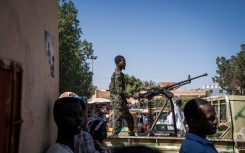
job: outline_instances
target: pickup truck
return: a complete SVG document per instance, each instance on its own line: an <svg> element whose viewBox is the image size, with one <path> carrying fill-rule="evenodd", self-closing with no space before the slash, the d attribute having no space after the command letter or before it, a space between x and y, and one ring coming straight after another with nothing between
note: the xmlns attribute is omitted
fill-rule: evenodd
<svg viewBox="0 0 245 153"><path fill-rule="evenodd" d="M231 95L229 96L225 95L223 96L219 96L204 98L207 100L214 106L217 113L218 121L218 129L216 134L208 137L208 139L212 141L219 153L245 153L245 96L237 96ZM119 137L109 137L104 141L110 148L122 146L135 145L144 145L156 148L165 153L178 153L183 140L184 140L184 135L179 133L175 134L165 128L156 128L161 130L159 131L156 130L154 136L148 136L147 134L143 135L139 133L137 136L127 136L119 135Z"/></svg>

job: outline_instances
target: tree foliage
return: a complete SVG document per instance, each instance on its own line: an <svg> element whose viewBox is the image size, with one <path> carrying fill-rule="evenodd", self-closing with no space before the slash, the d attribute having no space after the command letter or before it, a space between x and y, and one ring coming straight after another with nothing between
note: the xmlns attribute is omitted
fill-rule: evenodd
<svg viewBox="0 0 245 153"><path fill-rule="evenodd" d="M143 81L138 78L137 79L134 75L130 76L127 74L125 74L125 81L126 87L126 91L133 94L134 93L139 92L143 90L146 90L152 88L156 86L156 83L153 81L152 80L148 81Z"/></svg>
<svg viewBox="0 0 245 153"><path fill-rule="evenodd" d="M93 53L93 44L85 40L81 41L80 39L82 34L82 30L79 26L79 22L77 18L78 11L75 7L72 1L61 0L63 1L59 1L58 25L59 29L59 60L60 89L60 93L67 91L71 91L81 95L89 97L93 94L94 90L94 86L92 84L92 73L89 69L89 63L86 62Z"/></svg>
<svg viewBox="0 0 245 153"><path fill-rule="evenodd" d="M152 80L148 81L142 81L138 78L137 78L134 76L130 76L127 74L125 74L125 78L126 90L127 92L133 94L137 92L143 91L154 87L156 86L156 83L153 81ZM153 99L153 101L154 107L158 107L162 106L165 101L166 100L162 98L158 99L160 98L156 99ZM143 98L140 102L140 106L138 107L143 108L147 108L148 106L148 102L145 98L143 101Z"/></svg>
<svg viewBox="0 0 245 153"><path fill-rule="evenodd" d="M143 85L144 89L149 89L155 87L156 87L156 83L154 81L150 80L151 81L143 81Z"/></svg>
<svg viewBox="0 0 245 153"><path fill-rule="evenodd" d="M130 76L127 74L125 74L125 78L126 90L127 92L132 94L140 91L143 89L143 82L139 79L134 76Z"/></svg>
<svg viewBox="0 0 245 153"><path fill-rule="evenodd" d="M245 93L245 51L243 50L236 54L236 56L231 56L231 58L229 59L224 58L226 57L217 57L216 61L217 67L218 68L215 72L219 75L212 77L213 81L219 84L221 88L227 91L229 93L227 94L238 95L244 95Z"/></svg>

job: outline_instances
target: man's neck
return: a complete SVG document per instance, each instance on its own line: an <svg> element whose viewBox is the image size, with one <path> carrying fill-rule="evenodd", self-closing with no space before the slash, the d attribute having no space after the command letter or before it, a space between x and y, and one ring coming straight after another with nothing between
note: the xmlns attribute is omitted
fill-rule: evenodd
<svg viewBox="0 0 245 153"><path fill-rule="evenodd" d="M206 138L207 136L208 135L204 135L199 132L195 130L189 130L189 132L199 136L203 138Z"/></svg>
<svg viewBox="0 0 245 153"><path fill-rule="evenodd" d="M118 65L117 68L117 69L122 72L122 67L121 69Z"/></svg>
<svg viewBox="0 0 245 153"><path fill-rule="evenodd" d="M56 142L67 146L72 150L74 150L74 135L67 135L62 133L66 133L64 132L61 133L63 134L58 133L58 136Z"/></svg>

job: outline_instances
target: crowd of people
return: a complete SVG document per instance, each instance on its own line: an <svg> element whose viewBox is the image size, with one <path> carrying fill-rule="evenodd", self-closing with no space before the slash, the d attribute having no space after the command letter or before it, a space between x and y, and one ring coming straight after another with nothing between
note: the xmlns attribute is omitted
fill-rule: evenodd
<svg viewBox="0 0 245 153"><path fill-rule="evenodd" d="M88 117L87 103L85 99L72 92L65 92L56 100L53 109L54 120L58 129L57 141L49 147L46 153L119 153L123 152L134 153L144 153L149 152L156 153L160 153L159 150L144 146L135 146L115 148L111 151L104 142L107 137L107 121L100 117L96 116ZM209 135L215 134L217 129L217 119L214 107L205 100L198 98L188 101L184 108L184 111L180 109L182 102L181 100L176 101L176 105L178 108L175 116L178 117L177 121L181 123L177 127L179 131L184 131L185 129L182 124L185 118L189 130L185 134L185 139L182 144L180 149L180 153L217 153L217 151L211 142L205 138ZM122 119L127 120L129 131L128 136L135 136L134 129L134 121L132 116L129 112L126 98L132 97L137 99L140 95L131 95L125 92L125 83L124 76L121 69L125 69L126 64L125 57L118 55L115 59L116 69L112 76L110 85L111 97L114 107L115 116L112 136L118 136L121 130ZM172 124L169 120L169 124Z"/></svg>

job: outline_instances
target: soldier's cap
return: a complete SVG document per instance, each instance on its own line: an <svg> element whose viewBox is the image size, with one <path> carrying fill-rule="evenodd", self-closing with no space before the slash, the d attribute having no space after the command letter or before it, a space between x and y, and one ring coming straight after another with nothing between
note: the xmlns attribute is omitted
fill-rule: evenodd
<svg viewBox="0 0 245 153"><path fill-rule="evenodd" d="M103 124L104 123L106 123L106 120L102 119L104 118L98 117L93 116L89 118L88 121L88 132L91 133L93 131L98 131Z"/></svg>
<svg viewBox="0 0 245 153"><path fill-rule="evenodd" d="M71 99L78 100L85 103L86 105L87 103L87 98L83 96L78 96L76 93L68 91L69 92L65 92L60 95L58 99L58 100L61 99L65 98L66 99Z"/></svg>

